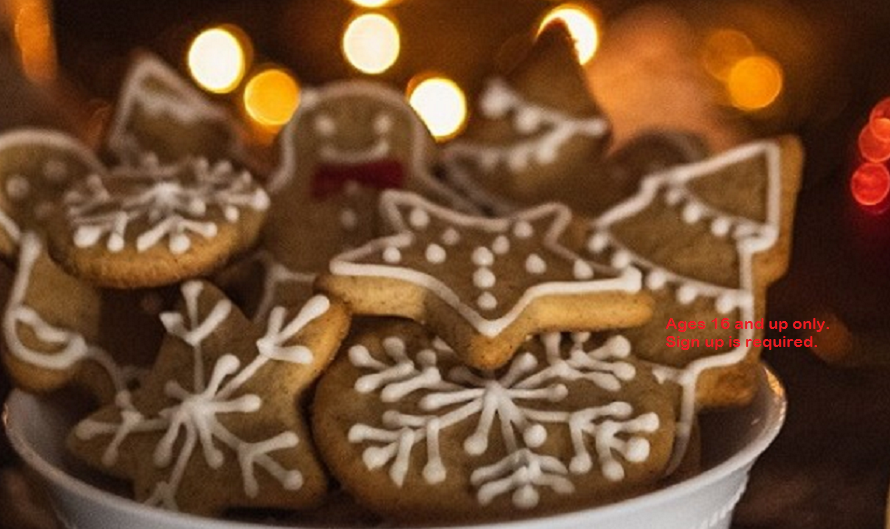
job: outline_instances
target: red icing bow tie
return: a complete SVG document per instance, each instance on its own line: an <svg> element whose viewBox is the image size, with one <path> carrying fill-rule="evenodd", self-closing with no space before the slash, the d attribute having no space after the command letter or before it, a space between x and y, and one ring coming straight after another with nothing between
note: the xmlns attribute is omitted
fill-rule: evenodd
<svg viewBox="0 0 890 529"><path fill-rule="evenodd" d="M402 187L404 176L403 166L399 161L392 159L387 159L355 165L322 164L317 169L312 182L312 196L317 199L322 199L334 194L342 192L347 182L355 182L365 186L379 189L396 188Z"/></svg>

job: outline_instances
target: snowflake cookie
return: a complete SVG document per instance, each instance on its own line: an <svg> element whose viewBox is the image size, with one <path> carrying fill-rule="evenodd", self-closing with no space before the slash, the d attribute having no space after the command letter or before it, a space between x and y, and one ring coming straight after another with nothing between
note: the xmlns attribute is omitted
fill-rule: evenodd
<svg viewBox="0 0 890 529"><path fill-rule="evenodd" d="M702 162L679 166L645 177L638 193L589 222L585 256L602 259L618 269L626 267L643 270L645 288L656 300L653 319L625 333L638 357L661 365L660 375L677 381L685 388L683 422L688 424L696 406L721 406L748 402L756 388L754 376L759 350L750 340L762 337L763 329L736 329L735 321L755 321L764 317L766 288L784 272L788 261L792 219L800 179L801 153L797 140L788 137L745 144ZM682 334L669 320L703 322L704 328Z"/></svg>
<svg viewBox="0 0 890 529"><path fill-rule="evenodd" d="M63 195L58 208L49 218L49 239L55 258L77 275L104 286L123 288L133 288L163 285L209 273L254 244L264 220L270 202L265 192L246 170L236 168L228 161L210 162L205 158L186 157L175 163L163 164L155 156L145 156L137 166L122 165L94 173L69 188Z"/></svg>
<svg viewBox="0 0 890 529"><path fill-rule="evenodd" d="M318 459L299 404L304 393L333 356L348 326L348 317L343 306L321 295L312 298L296 312L275 306L265 325L251 324L223 294L207 282L192 281L182 284L180 309L160 315L168 333L154 365L138 389L119 398L77 424L69 436L69 446L77 456L99 470L132 481L137 501L197 514L219 514L228 509L262 507L288 509L306 508L318 502L326 491L326 477Z"/></svg>
<svg viewBox="0 0 890 529"><path fill-rule="evenodd" d="M619 273L613 269L582 258L562 245L572 230L572 215L566 206L548 203L507 217L492 219L465 215L434 204L413 193L390 190L381 197L381 216L394 235L376 239L361 247L336 256L329 264L329 272L319 277L315 286L345 300L356 314L403 316L425 324L456 349L466 363L481 368L494 368L506 363L529 334L553 330L592 330L641 324L650 314L649 298L640 292L640 275L630 267Z"/></svg>
<svg viewBox="0 0 890 529"><path fill-rule="evenodd" d="M562 24L551 24L541 33L525 58L505 76L493 77L486 82L465 132L442 148L441 159L446 183L482 209L501 215L544 201L554 200L567 204L579 213L595 214L634 192L639 177L654 168L700 159L707 152L695 138L687 134L662 132L642 135L608 155L611 125L591 95L583 68L578 64L572 39Z"/></svg>
<svg viewBox="0 0 890 529"><path fill-rule="evenodd" d="M47 392L70 386L82 388L98 402L105 403L130 390L140 374L152 363L163 336L163 329L157 317L160 312L173 305L170 289L117 290L101 289L66 273L49 256L41 236L28 230L20 236L17 269L3 315L3 364L17 386L36 392Z"/></svg>
<svg viewBox="0 0 890 529"><path fill-rule="evenodd" d="M513 518L585 507L611 501L650 489L663 474L671 454L674 431L675 387L658 383L648 367L631 356L630 343L619 334L604 340L587 333L552 333L531 337L507 365L495 371L478 371L464 365L450 347L414 322L389 320L354 336L320 382L313 407L313 428L325 461L344 487L365 504L390 519L417 522L472 521Z"/></svg>

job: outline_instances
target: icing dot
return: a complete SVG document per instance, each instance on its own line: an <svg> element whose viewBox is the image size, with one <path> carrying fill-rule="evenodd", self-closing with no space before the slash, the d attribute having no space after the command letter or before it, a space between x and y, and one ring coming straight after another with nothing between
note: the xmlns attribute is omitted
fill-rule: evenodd
<svg viewBox="0 0 890 529"><path fill-rule="evenodd" d="M419 208L414 208L410 213L408 219L409 223L413 228L417 229L421 229L425 228L429 225L430 221L430 217L427 211Z"/></svg>
<svg viewBox="0 0 890 529"><path fill-rule="evenodd" d="M731 220L725 217L716 217L712 222L710 226L711 233L717 236L726 236L729 232L731 228Z"/></svg>
<svg viewBox="0 0 890 529"><path fill-rule="evenodd" d="M538 275L545 273L547 269L547 263L538 255L532 252L527 258L525 262L525 268L528 273Z"/></svg>
<svg viewBox="0 0 890 529"><path fill-rule="evenodd" d="M393 118L388 114L384 113L380 113L375 117L373 125L375 132L379 135L384 135L390 132L392 128L393 124Z"/></svg>
<svg viewBox="0 0 890 529"><path fill-rule="evenodd" d="M513 504L517 507L523 509L530 509L535 507L539 501L539 493L530 485L524 485L516 490L512 496Z"/></svg>
<svg viewBox="0 0 890 529"><path fill-rule="evenodd" d="M459 232L453 228L450 227L442 232L441 239L444 244L451 246L455 245L459 243L461 239Z"/></svg>
<svg viewBox="0 0 890 529"><path fill-rule="evenodd" d="M494 310L497 306L497 299L489 292L484 292L478 297L477 302L478 307L484 310Z"/></svg>
<svg viewBox="0 0 890 529"><path fill-rule="evenodd" d="M547 431L541 424L535 424L524 430L523 435L523 440L529 447L534 448L540 447L547 440Z"/></svg>
<svg viewBox="0 0 890 529"><path fill-rule="evenodd" d="M656 269L649 272L646 277L645 281L646 283L646 287L652 290L658 290L664 287L667 281L667 275L661 270Z"/></svg>
<svg viewBox="0 0 890 529"><path fill-rule="evenodd" d="M539 111L531 107L526 107L515 113L514 120L514 126L519 133L523 134L530 134L536 131L540 127L541 119Z"/></svg>
<svg viewBox="0 0 890 529"><path fill-rule="evenodd" d="M618 268L624 268L631 264L632 259L631 254L623 250L619 250L614 253L611 258L611 263L613 267Z"/></svg>
<svg viewBox="0 0 890 529"><path fill-rule="evenodd" d="M313 122L313 127L316 133L324 137L332 136L336 131L336 124L331 116L327 114L322 113L318 114Z"/></svg>
<svg viewBox="0 0 890 529"><path fill-rule="evenodd" d="M504 235L500 235L495 238L492 244L492 251L496 254L503 255L509 252L510 248L510 242L508 238Z"/></svg>
<svg viewBox="0 0 890 529"><path fill-rule="evenodd" d="M6 183L6 193L11 200L17 202L24 200L30 194L30 183L22 175L17 174L10 176Z"/></svg>
<svg viewBox="0 0 890 529"><path fill-rule="evenodd" d="M358 224L357 214L354 210L350 208L346 208L341 211L339 220L341 227L345 230L350 231L354 230Z"/></svg>
<svg viewBox="0 0 890 529"><path fill-rule="evenodd" d="M445 261L447 257L447 253L445 249L441 246L434 243L430 243L426 248L425 253L425 257L428 262L435 264L439 264Z"/></svg>
<svg viewBox="0 0 890 529"><path fill-rule="evenodd" d="M702 207L700 205L692 203L687 203L683 209L682 214L682 218L685 223L690 224L697 222L700 220L704 212Z"/></svg>
<svg viewBox="0 0 890 529"><path fill-rule="evenodd" d="M530 223L526 221L519 221L514 224L513 229L513 235L518 238L522 239L526 239L530 237L534 234L534 230Z"/></svg>
<svg viewBox="0 0 890 529"><path fill-rule="evenodd" d="M473 252L472 257L472 261L475 265L480 266L491 266L494 261L494 254L488 248L482 247L477 247Z"/></svg>
<svg viewBox="0 0 890 529"><path fill-rule="evenodd" d="M473 275L473 282L476 287L482 289L487 289L493 287L496 282L496 277L492 271L488 268L483 267L476 270Z"/></svg>
<svg viewBox="0 0 890 529"><path fill-rule="evenodd" d="M392 246L388 246L383 252L382 256L384 261L391 264L400 263L402 255L399 249Z"/></svg>
<svg viewBox="0 0 890 529"><path fill-rule="evenodd" d="M49 160L44 164L43 171L44 177L51 182L60 183L66 179L68 175L68 170L66 164L60 160L55 159L53 160Z"/></svg>
<svg viewBox="0 0 890 529"><path fill-rule="evenodd" d="M597 232L589 238L587 248L590 252L594 253L598 253L602 251L607 247L609 242L609 238L606 234L601 232Z"/></svg>
<svg viewBox="0 0 890 529"><path fill-rule="evenodd" d="M624 470L620 463L614 460L609 460L602 463L602 473L608 480L614 482L621 481L625 476Z"/></svg>
<svg viewBox="0 0 890 529"><path fill-rule="evenodd" d="M734 309L739 306L739 300L735 294L736 293L723 293L716 299L715 306L720 314L726 314L730 312Z"/></svg>
<svg viewBox="0 0 890 529"><path fill-rule="evenodd" d="M678 289L677 294L677 300L682 304L687 305L693 302L698 295L698 292L696 288L690 285L683 285Z"/></svg>
<svg viewBox="0 0 890 529"><path fill-rule="evenodd" d="M586 262L580 259L579 259L574 262L573 269L573 275L575 279L580 280L588 280L592 278L594 274L592 267Z"/></svg>
<svg viewBox="0 0 890 529"><path fill-rule="evenodd" d="M665 192L664 196L666 204L673 206L678 204L682 201L684 193L681 189L677 188L672 188Z"/></svg>

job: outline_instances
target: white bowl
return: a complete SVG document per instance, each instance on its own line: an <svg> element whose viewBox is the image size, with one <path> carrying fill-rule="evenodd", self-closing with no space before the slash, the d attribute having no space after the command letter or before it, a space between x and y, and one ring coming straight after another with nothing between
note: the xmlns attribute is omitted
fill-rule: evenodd
<svg viewBox="0 0 890 529"><path fill-rule="evenodd" d="M725 412L705 414L701 419L703 472L689 479L643 496L606 506L555 516L508 523L473 526L477 529L554 529L575 528L620 529L725 529L729 527L733 510L745 489L749 471L756 459L776 437L785 418L786 400L783 386L767 368L762 368L759 379L759 390L753 403L745 408ZM11 444L26 463L46 481L52 503L65 527L80 529L108 528L149 529L268 529L273 526L203 518L175 513L145 506L87 483L73 476L64 452L64 439L72 420L58 403L15 390L6 402L3 419Z"/></svg>

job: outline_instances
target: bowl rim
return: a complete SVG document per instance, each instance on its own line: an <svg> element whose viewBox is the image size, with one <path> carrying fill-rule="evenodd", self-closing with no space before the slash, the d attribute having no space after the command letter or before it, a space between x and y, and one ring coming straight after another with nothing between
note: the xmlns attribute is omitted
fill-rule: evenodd
<svg viewBox="0 0 890 529"><path fill-rule="evenodd" d="M784 424L787 412L787 399L783 384L767 365L761 364L758 375L759 387L768 391L767 395L755 395L755 399L768 399L764 414L760 419L763 423L760 431L750 442L718 464L691 477L649 493L610 504L576 511L508 522L489 522L464 526L473 529L520 527L528 523L538 523L566 525L590 522L586 519L595 513L598 519L613 519L644 507L654 507L721 480L750 464L773 442ZM220 523L219 529L272 529L288 527L299 529L316 529L323 526L316 524L284 526L233 520L220 520L152 507L102 489L79 479L46 460L17 430L11 417L11 408L24 399L40 397L15 388L4 403L2 413L3 426L11 445L21 458L44 479L61 487L71 494L114 510L143 517L158 523L187 524L197 526ZM427 529L462 527L445 525L441 526L422 526ZM356 526L336 526L345 529Z"/></svg>

